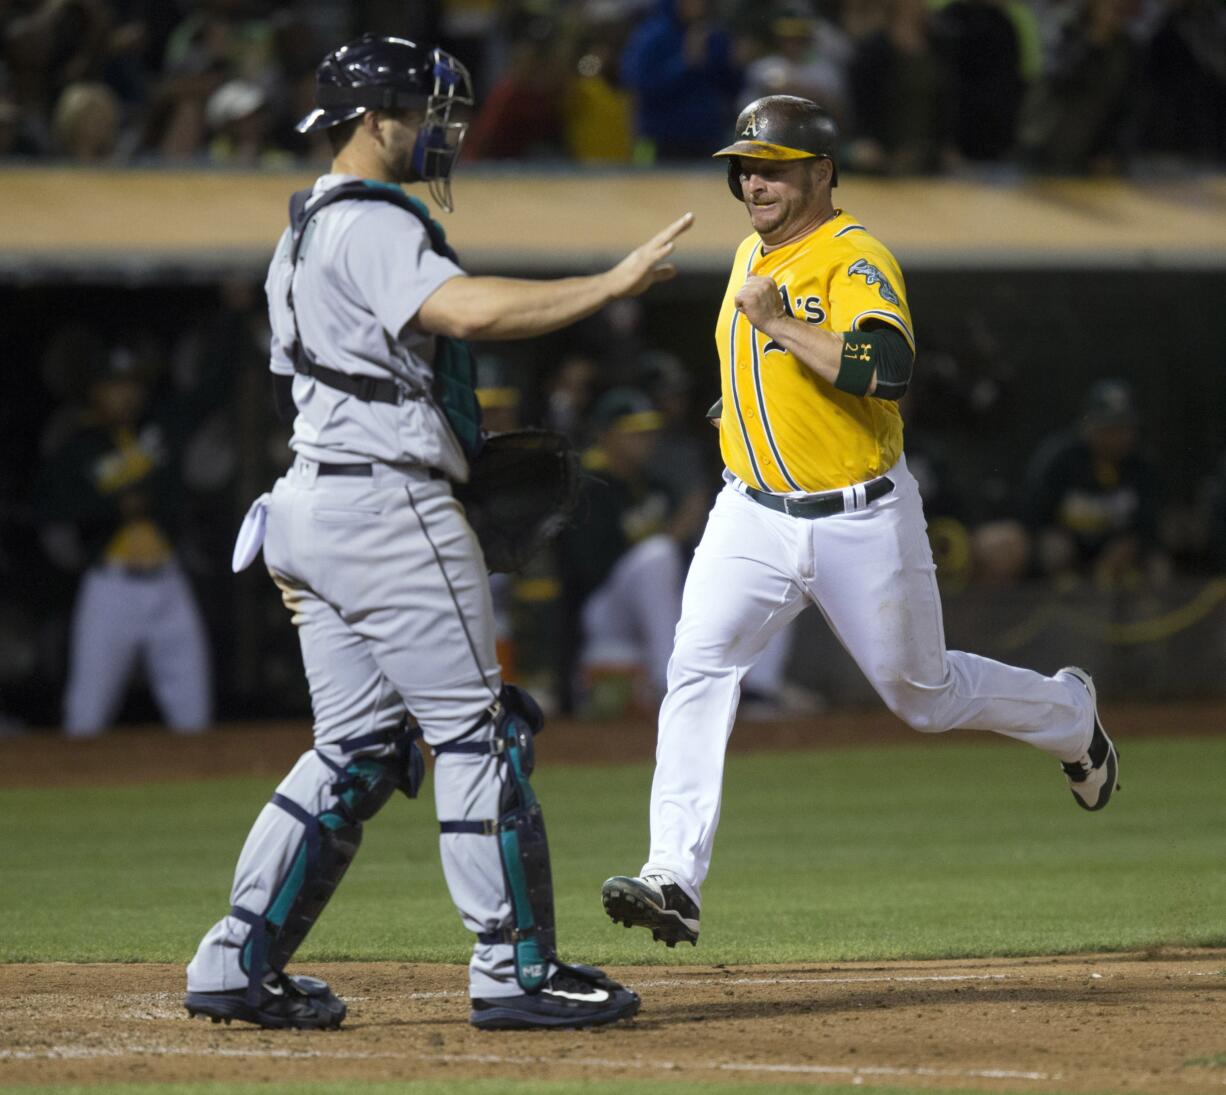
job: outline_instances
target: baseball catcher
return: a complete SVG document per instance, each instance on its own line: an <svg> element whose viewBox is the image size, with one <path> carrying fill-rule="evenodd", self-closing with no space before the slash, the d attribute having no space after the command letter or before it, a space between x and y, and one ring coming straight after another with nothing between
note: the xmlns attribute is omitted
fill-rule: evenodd
<svg viewBox="0 0 1226 1095"><path fill-rule="evenodd" d="M246 565L260 551L298 630L314 715L313 741L259 814L239 857L227 909L205 935L187 971L189 1014L268 1027L333 1028L344 1020L348 1006L324 981L286 974L287 966L357 855L364 827L397 791L416 797L424 773L418 741L433 749L441 861L451 897L474 941L467 976L473 1025L485 1028L584 1027L617 1021L638 1010L639 996L593 968L558 958L546 829L532 785L533 739L544 723L533 698L500 680L487 566L515 567L564 510L572 471L564 445L549 436L484 438L467 340L526 338L556 330L673 275L667 259L692 218L683 216L602 274L550 281L468 276L424 204L404 194L400 184L424 183L438 206L452 210L452 174L473 100L468 72L450 53L404 39L367 35L325 56L317 72L316 108L300 122L301 132L325 132L334 152L331 169L290 203L290 221L273 256L266 284L272 334L270 366L278 408L293 425L293 466L251 509L236 546L235 566ZM469 519L485 532L486 560Z"/></svg>

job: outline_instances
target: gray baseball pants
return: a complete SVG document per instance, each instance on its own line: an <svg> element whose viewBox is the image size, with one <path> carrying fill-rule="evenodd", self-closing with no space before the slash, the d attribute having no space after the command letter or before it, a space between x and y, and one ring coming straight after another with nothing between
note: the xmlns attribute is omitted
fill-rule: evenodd
<svg viewBox="0 0 1226 1095"><path fill-rule="evenodd" d="M300 457L271 492L263 554L298 630L313 705L315 748L305 753L276 790L315 815L335 805L334 772L320 757L344 765L348 740L396 729L407 707L418 721L427 744L435 745L454 739L476 724L500 692L501 680L495 654L492 602L480 547L449 484L420 469L375 465L372 477L318 476L318 463ZM492 933L508 925L511 912L496 839L478 834L441 834L441 861L450 892L467 929ZM258 912L266 909L286 874L302 836L302 823L272 803L262 809L240 854L230 904ZM501 782L498 757L448 753L437 758L433 772L437 817L443 820L483 820L497 817ZM245 986L247 978L238 960L250 928L227 914L205 935L188 969L188 991L217 991ZM520 995L510 944L477 944L470 965L470 995L485 998ZM487 740L494 731L489 721L466 740ZM362 749L362 755L379 755L387 746Z"/></svg>

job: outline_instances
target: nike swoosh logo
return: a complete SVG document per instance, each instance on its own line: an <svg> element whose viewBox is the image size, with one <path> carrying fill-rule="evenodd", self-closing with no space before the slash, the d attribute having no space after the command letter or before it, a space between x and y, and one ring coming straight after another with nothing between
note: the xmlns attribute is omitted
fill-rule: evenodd
<svg viewBox="0 0 1226 1095"><path fill-rule="evenodd" d="M544 994L551 996L582 1002L598 1003L607 1001L610 997L608 991L598 988L594 988L587 993L575 993L552 989L544 989Z"/></svg>
<svg viewBox="0 0 1226 1095"><path fill-rule="evenodd" d="M266 982L263 987L270 994L278 996L284 995L284 990L281 984Z"/></svg>

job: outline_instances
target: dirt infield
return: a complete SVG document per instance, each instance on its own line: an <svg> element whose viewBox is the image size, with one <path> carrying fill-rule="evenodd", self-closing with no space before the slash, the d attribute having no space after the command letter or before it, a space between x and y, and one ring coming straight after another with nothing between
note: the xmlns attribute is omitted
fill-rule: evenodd
<svg viewBox="0 0 1226 1095"><path fill-rule="evenodd" d="M1226 1076L1226 951L912 963L618 969L614 973L644 993L645 1006L635 1021L591 1032L481 1033L468 1026L464 970L458 967L390 963L313 966L348 999L351 1015L341 1032L267 1032L240 1024L229 1027L189 1020L179 1006L183 970L167 965L21 965L0 967L0 1084L123 1081L264 1081L507 1077L551 1079L668 1079L741 1081L751 1088L777 1081L998 1091L1183 1093L1222 1092Z"/></svg>

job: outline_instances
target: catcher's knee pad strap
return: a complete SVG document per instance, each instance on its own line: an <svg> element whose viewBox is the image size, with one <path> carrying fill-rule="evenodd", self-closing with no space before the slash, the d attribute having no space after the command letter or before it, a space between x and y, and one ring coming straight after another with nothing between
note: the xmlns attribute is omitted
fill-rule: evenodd
<svg viewBox="0 0 1226 1095"><path fill-rule="evenodd" d="M422 732L416 728L393 737L393 749L388 755L357 757L345 765L336 764L317 749L316 754L338 777L331 788L358 821L368 820L379 811L395 791L399 790L411 799L416 797L425 776L424 759L417 744ZM388 742L388 736L373 736L351 740L350 749Z"/></svg>
<svg viewBox="0 0 1226 1095"><path fill-rule="evenodd" d="M317 748L315 753L323 763L337 774L338 778L331 787L359 820L367 820L375 815L395 791L399 790L411 799L416 797L425 776L425 762L417 743L421 736L421 729L415 726L411 728L406 723L393 732L383 731L343 740L338 746L344 753L351 754L377 746L392 746L390 752L379 756L356 757L346 765L337 764Z"/></svg>
<svg viewBox="0 0 1226 1095"><path fill-rule="evenodd" d="M455 742L437 746L434 753L487 753L497 756L506 770L497 819L440 821L440 832L496 836L512 910L511 927L479 935L482 943L509 942L514 946L517 982L525 992L537 992L546 981L556 944L552 882L547 837L541 809L528 780L534 768L533 736L543 728L543 716L532 697L513 686L504 686L500 700L490 711L495 723L493 738L483 742Z"/></svg>
<svg viewBox="0 0 1226 1095"><path fill-rule="evenodd" d="M262 914L235 907L230 913L253 927L242 953L242 963L249 976L249 994L258 999L260 982L269 970L281 970L301 944L327 904L355 856L362 840L363 822L374 816L398 788L410 797L416 796L424 774L424 761L412 735L402 735L390 756L359 757L342 766L320 757L339 777L330 785L337 804L316 816L282 794L274 794L271 802L303 825L302 838L291 860L289 870L273 892L272 900Z"/></svg>

